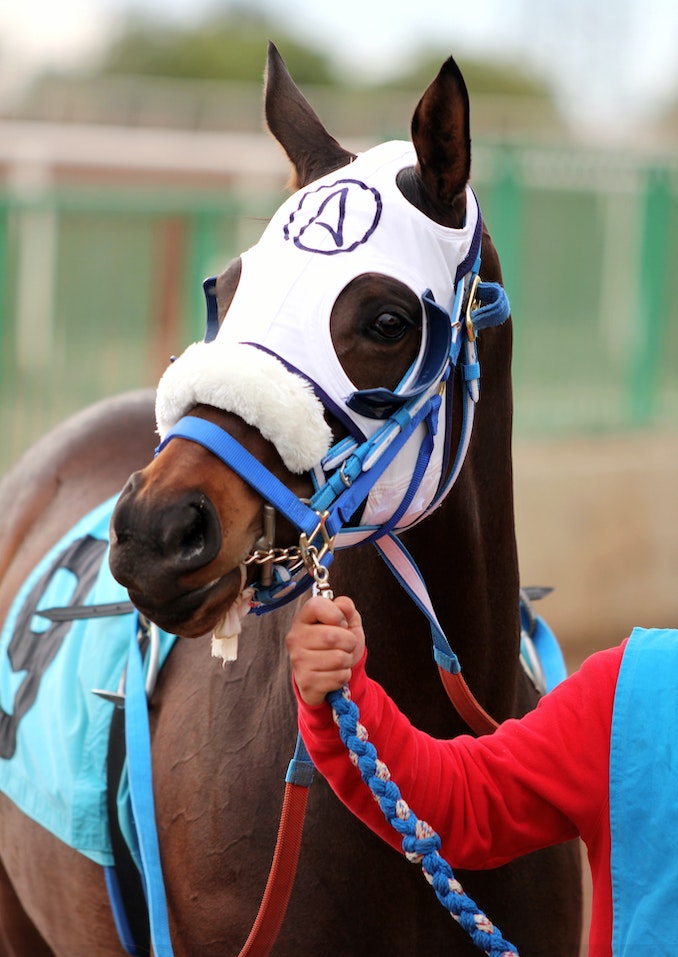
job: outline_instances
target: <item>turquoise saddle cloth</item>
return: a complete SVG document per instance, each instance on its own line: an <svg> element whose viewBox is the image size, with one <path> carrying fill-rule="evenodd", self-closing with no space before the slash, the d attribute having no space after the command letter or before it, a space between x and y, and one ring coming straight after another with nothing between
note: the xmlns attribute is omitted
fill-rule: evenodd
<svg viewBox="0 0 678 957"><path fill-rule="evenodd" d="M0 788L23 812L72 847L101 865L113 865L106 801L106 768L109 728L114 705L91 692L96 688L116 692L124 670L132 633L137 629L137 613L71 621L52 621L40 615L41 610L79 605L97 605L129 601L127 591L113 579L108 567L109 523L117 495L86 516L48 553L24 583L5 622L0 638ZM160 632L160 666L164 662L176 637ZM130 811L123 786L119 798L124 832L129 828Z"/></svg>

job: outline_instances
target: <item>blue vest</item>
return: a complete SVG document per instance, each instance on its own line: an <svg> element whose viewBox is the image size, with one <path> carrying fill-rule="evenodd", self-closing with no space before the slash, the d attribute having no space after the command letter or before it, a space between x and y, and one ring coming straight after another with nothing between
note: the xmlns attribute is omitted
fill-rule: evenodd
<svg viewBox="0 0 678 957"><path fill-rule="evenodd" d="M622 661L615 695L611 739L610 774L611 871L613 903L613 931L612 950L614 957L639 957L650 953L655 957L676 957L678 950L678 630L635 628L629 640Z"/></svg>

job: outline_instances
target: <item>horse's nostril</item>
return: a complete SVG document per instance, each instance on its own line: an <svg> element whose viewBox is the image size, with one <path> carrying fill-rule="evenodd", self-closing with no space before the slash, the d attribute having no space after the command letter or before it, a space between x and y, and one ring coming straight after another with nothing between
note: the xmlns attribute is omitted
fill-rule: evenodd
<svg viewBox="0 0 678 957"><path fill-rule="evenodd" d="M184 565L198 567L211 561L217 554L221 545L221 532L218 517L212 504L206 497L201 496L196 499L185 502L182 506L174 510L172 515L168 516L164 527L163 550L167 555L172 555Z"/></svg>
<svg viewBox="0 0 678 957"><path fill-rule="evenodd" d="M199 506L190 506L186 516L187 520L187 526L183 532L179 544L180 549L187 555L198 553L203 551L205 546L205 514L203 509Z"/></svg>

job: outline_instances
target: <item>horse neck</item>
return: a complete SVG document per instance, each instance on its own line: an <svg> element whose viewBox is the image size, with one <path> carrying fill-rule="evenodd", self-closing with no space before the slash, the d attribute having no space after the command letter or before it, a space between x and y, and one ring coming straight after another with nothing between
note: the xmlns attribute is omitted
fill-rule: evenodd
<svg viewBox="0 0 678 957"><path fill-rule="evenodd" d="M486 464L474 457L447 503L424 524L407 537L406 542L424 577L433 605L450 644L458 657L468 683L482 702L495 717L504 717L513 710L518 672L519 616L518 598L519 582L514 522L510 462L504 464L502 475L490 474Z"/></svg>

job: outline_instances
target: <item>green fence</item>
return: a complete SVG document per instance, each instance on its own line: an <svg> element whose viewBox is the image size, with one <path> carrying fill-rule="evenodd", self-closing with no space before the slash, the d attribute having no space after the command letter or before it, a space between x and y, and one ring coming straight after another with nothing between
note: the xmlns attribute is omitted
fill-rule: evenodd
<svg viewBox="0 0 678 957"><path fill-rule="evenodd" d="M260 234L262 213L271 210L280 197L241 199L229 195L221 199L192 192L157 191L147 187L142 192L116 189L55 191L28 202L0 200L0 467L4 468L48 427L89 403L122 390L155 385L170 358L204 333L204 306L201 283L205 275L217 271Z"/></svg>
<svg viewBox="0 0 678 957"><path fill-rule="evenodd" d="M677 163L583 151L525 148L484 148L478 149L479 191L484 211L503 263L505 284L512 302L516 340L514 362L517 431L524 435L678 425L678 307L675 263L678 238Z"/></svg>
<svg viewBox="0 0 678 957"><path fill-rule="evenodd" d="M676 183L678 163L582 151L513 146L485 142L474 145L474 184L503 263L505 283L513 306L515 330L514 381L517 434L532 435L670 425L678 423L678 301L675 269L678 205ZM280 194L214 196L214 192L153 187L97 190L92 187L47 190L35 195L0 194L0 464L4 469L28 444L57 421L86 404L117 391L155 383L171 355L202 335L204 315L200 282L205 275L216 272L260 234L264 220L280 201Z"/></svg>

